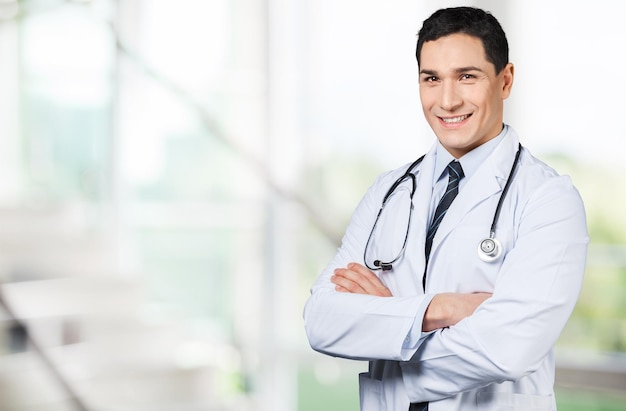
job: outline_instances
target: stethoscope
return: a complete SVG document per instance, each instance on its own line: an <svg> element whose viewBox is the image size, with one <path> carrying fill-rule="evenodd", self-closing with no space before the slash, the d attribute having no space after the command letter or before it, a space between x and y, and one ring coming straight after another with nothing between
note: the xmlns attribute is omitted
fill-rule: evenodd
<svg viewBox="0 0 626 411"><path fill-rule="evenodd" d="M413 209L413 196L416 190L416 178L412 171L422 162L424 155L412 163L404 174L395 181L390 187L383 198L381 206L371 230L366 244L363 257L366 267L371 270L380 270L387 271L393 269L393 264L401 258L405 251L408 240ZM374 260L372 266L368 263L367 252L381 215L385 207L393 194L399 186L408 179L412 184L409 196L410 200L410 206L406 232L400 252L391 261L382 261L378 259ZM500 258L503 252L503 247L501 243L495 236L497 223L502 206L513 179L515 171L518 165L522 147L520 142L510 171L498 202L490 229L489 236L479 242L477 251L479 259L488 263L493 262Z"/></svg>

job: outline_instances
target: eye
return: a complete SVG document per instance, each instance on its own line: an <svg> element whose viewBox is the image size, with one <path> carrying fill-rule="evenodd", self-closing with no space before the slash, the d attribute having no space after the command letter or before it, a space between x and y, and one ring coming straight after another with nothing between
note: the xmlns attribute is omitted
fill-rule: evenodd
<svg viewBox="0 0 626 411"><path fill-rule="evenodd" d="M425 76L427 77L423 77L422 80L423 82L430 83L437 81L439 79L435 76Z"/></svg>
<svg viewBox="0 0 626 411"><path fill-rule="evenodd" d="M471 80L475 79L475 76L471 74L467 73L465 73L460 76L460 80Z"/></svg>

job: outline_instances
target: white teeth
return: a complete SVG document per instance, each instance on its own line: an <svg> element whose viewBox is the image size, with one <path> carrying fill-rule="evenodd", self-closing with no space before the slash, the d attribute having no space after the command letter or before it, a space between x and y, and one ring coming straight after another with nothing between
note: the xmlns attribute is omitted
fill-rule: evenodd
<svg viewBox="0 0 626 411"><path fill-rule="evenodd" d="M443 122L448 124L452 123L456 123L461 122L470 116L466 115L462 115L464 116L460 116L452 118L442 118Z"/></svg>

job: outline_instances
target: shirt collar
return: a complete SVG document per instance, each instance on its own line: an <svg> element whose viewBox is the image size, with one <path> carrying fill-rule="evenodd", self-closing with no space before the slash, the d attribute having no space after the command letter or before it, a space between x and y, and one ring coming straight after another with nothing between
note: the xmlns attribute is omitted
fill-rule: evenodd
<svg viewBox="0 0 626 411"><path fill-rule="evenodd" d="M457 160L461 163L465 177L460 184L468 180L495 149L508 132L509 126L503 123L503 129L499 135L467 153ZM441 144L438 140L437 142L436 153L436 160L432 183L434 188L437 181L447 174L444 173L448 164L455 159Z"/></svg>

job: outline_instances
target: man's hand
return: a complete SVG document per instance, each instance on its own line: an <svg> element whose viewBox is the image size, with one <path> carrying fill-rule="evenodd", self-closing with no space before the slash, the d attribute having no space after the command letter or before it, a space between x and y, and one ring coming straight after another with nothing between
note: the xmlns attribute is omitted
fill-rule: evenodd
<svg viewBox="0 0 626 411"><path fill-rule="evenodd" d="M491 293L441 293L435 295L427 308L422 324L422 330L425 332L454 325L474 312L476 308L492 295ZM392 293L380 280L374 273L359 263L349 263L346 268L339 268L334 270L334 274L330 279L335 286L336 291L386 297L391 297Z"/></svg>
<svg viewBox="0 0 626 411"><path fill-rule="evenodd" d="M336 285L335 289L340 292L366 294L376 296L388 297L392 296L390 291L380 280L374 273L362 265L357 263L349 263L346 268L339 268L334 270L334 274L330 280Z"/></svg>
<svg viewBox="0 0 626 411"><path fill-rule="evenodd" d="M492 293L473 293L469 294L457 293L442 293L434 296L426 310L422 325L422 331L426 332L454 325L463 319L473 314L477 307L487 299L491 297Z"/></svg>

